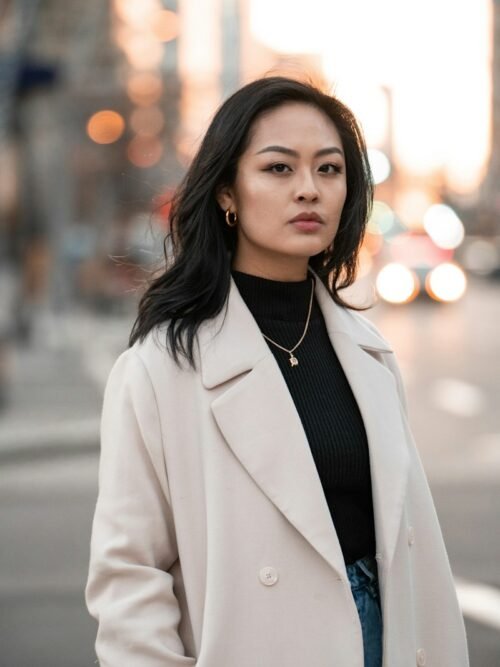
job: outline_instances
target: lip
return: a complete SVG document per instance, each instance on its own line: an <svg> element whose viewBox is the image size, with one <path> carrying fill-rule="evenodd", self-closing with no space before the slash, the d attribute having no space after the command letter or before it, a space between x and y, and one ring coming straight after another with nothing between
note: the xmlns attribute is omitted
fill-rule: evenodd
<svg viewBox="0 0 500 667"><path fill-rule="evenodd" d="M302 231L309 232L313 232L317 230L322 227L322 223L316 220L298 219L300 220L293 221L291 224Z"/></svg>
<svg viewBox="0 0 500 667"><path fill-rule="evenodd" d="M298 222L317 222L323 224L324 222L320 215L316 213L312 212L302 212L297 215L288 221L291 223Z"/></svg>

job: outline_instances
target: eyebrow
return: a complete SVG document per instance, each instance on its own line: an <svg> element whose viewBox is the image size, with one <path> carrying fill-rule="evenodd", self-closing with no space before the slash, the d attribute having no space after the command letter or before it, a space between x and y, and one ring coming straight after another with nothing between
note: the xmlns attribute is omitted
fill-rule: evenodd
<svg viewBox="0 0 500 667"><path fill-rule="evenodd" d="M292 149L277 145L272 145L266 147L262 149L256 153L257 155L262 153L269 152L277 152L286 154L295 157L299 157L299 153ZM333 146L320 149L315 153L314 157L317 157L333 153L337 153L344 157L342 150L337 147Z"/></svg>

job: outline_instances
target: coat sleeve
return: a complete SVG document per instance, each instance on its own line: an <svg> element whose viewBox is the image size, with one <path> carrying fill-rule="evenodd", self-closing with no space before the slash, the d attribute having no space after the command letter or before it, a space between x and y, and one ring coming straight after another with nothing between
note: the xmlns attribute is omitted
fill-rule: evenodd
<svg viewBox="0 0 500 667"><path fill-rule="evenodd" d="M99 467L99 490L92 530L89 574L85 593L89 613L98 620L96 651L101 667L178 667L196 664L195 658L184 656L184 648L178 633L180 611L173 587L173 578L169 572L178 555L166 473L162 452L162 435L156 399L148 373L136 351L132 348L127 350L117 359L109 375L104 394L101 422L101 451Z"/></svg>

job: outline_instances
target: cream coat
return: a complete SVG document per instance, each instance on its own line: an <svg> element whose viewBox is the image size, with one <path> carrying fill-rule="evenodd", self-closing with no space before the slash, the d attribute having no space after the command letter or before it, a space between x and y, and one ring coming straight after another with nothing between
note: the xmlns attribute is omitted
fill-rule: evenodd
<svg viewBox="0 0 500 667"><path fill-rule="evenodd" d="M362 633L339 543L301 421L275 359L232 280L227 313L203 324L196 341L200 368L179 370L153 334L118 357L109 377L104 397L98 498L93 527L90 570L86 593L89 610L99 621L96 648L101 667L363 667ZM384 624L384 667L466 667L468 663L464 626L443 541L428 485L409 429L400 375L392 349L365 317L336 305L319 279L315 289L330 338L352 388L364 420L370 451L379 574Z"/></svg>

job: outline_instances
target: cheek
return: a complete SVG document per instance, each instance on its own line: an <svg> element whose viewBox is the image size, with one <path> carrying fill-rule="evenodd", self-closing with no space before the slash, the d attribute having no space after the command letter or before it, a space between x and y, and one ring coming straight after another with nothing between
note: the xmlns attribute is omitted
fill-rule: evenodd
<svg viewBox="0 0 500 667"><path fill-rule="evenodd" d="M338 187L332 189L330 196L330 202L331 210L337 213L341 212L344 206L347 196L347 188L345 183L341 184L339 182Z"/></svg>
<svg viewBox="0 0 500 667"><path fill-rule="evenodd" d="M237 202L241 215L247 220L257 223L264 218L274 217L274 212L279 206L276 195L276 188L273 188L269 180L257 177L246 179L243 186L238 189Z"/></svg>

